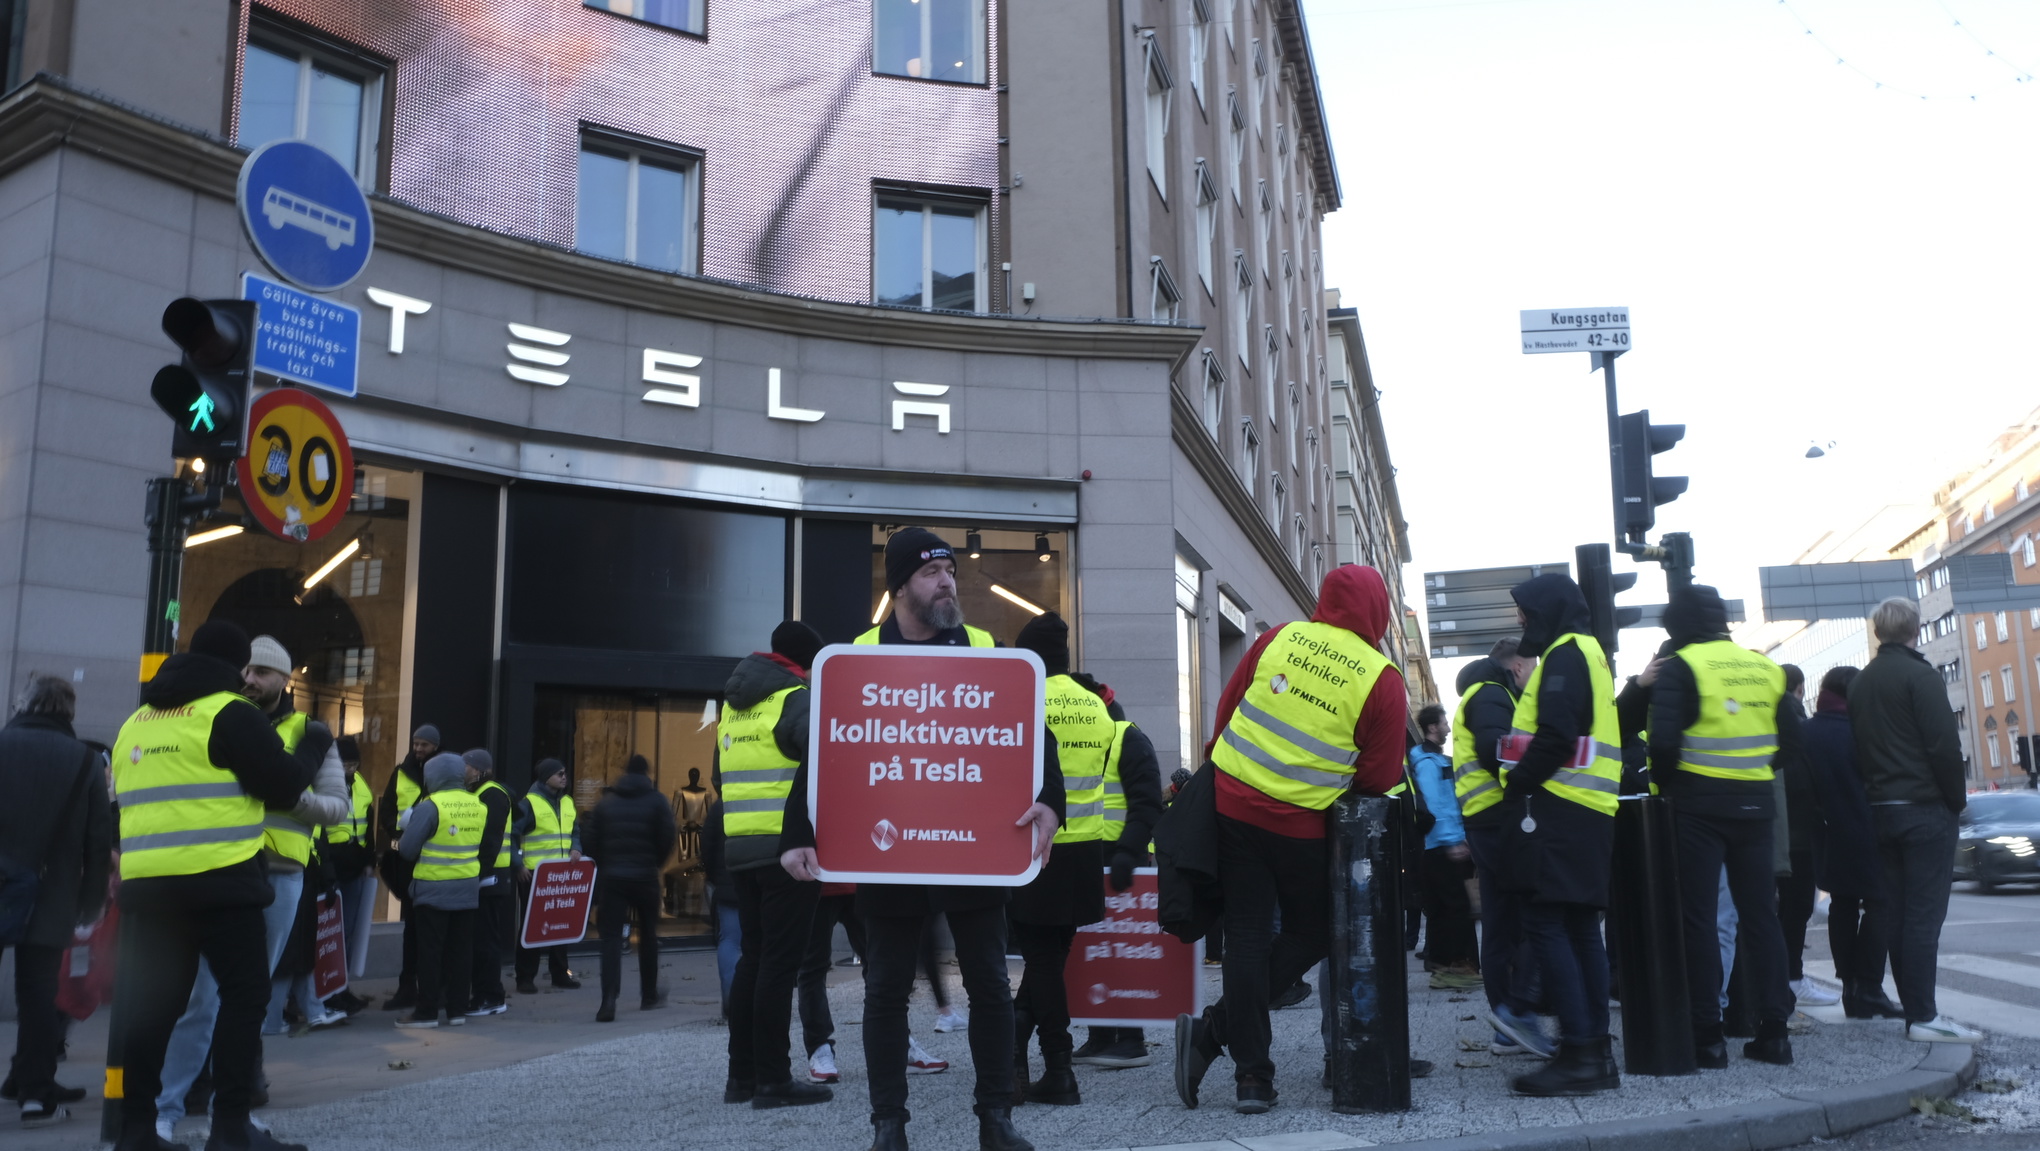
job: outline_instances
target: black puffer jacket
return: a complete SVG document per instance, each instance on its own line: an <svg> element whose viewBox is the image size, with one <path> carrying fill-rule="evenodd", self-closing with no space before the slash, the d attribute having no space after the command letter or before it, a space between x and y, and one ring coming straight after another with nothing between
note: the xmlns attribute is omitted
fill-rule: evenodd
<svg viewBox="0 0 2040 1151"><path fill-rule="evenodd" d="M602 879L657 880L678 838L671 805L653 786L647 775L627 774L607 789L593 811L580 824L583 853L596 861Z"/></svg>
<svg viewBox="0 0 2040 1151"><path fill-rule="evenodd" d="M100 756L74 737L70 724L52 716L19 714L0 731L0 794L9 797L0 808L0 856L22 867L42 869L25 943L58 949L71 944L73 928L96 919L104 904L113 848L113 818Z"/></svg>
<svg viewBox="0 0 2040 1151"><path fill-rule="evenodd" d="M1456 679L1456 689L1462 700L1459 723L1471 733L1475 755L1482 767L1499 778L1499 744L1512 728L1515 706L1520 693L1511 671L1488 657L1481 657L1463 668ZM1500 805L1491 805L1478 813L1463 818L1465 826L1477 828L1499 826L1501 819Z"/></svg>

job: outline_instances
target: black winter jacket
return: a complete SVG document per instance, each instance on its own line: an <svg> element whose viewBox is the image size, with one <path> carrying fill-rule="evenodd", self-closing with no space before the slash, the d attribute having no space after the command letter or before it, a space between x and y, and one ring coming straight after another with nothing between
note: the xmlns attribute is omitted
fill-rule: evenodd
<svg viewBox="0 0 2040 1151"><path fill-rule="evenodd" d="M1923 656L1905 645L1886 643L1849 685L1848 708L1855 739L1856 762L1870 802L1940 803L1956 815L1966 808L1965 775L1955 717L1947 701L1946 685Z"/></svg>
<svg viewBox="0 0 2040 1151"><path fill-rule="evenodd" d="M1700 694L1690 664L1676 655L1663 661L1652 693L1649 732L1652 777L1662 794L1672 797L1680 812L1725 819L1772 819L1777 815L1772 782L1720 779L1678 769L1686 730L1700 721ZM1726 605L1709 589L1697 587L1677 598L1667 610L1665 624L1675 651L1696 644L1728 639ZM1771 706L1778 731L1780 760L1798 758L1798 726L1777 722L1777 699L1760 701Z"/></svg>
<svg viewBox="0 0 2040 1151"><path fill-rule="evenodd" d="M1223 895L1218 881L1215 767L1207 761L1196 771L1178 793L1155 831L1158 900L1158 922L1161 928L1187 944L1203 937L1223 914Z"/></svg>
<svg viewBox="0 0 2040 1151"><path fill-rule="evenodd" d="M499 873L493 864L501 854L505 839L508 835L512 809L512 800L507 790L499 786L482 791L478 796L485 809L483 837L480 847L483 880L495 875L500 883L509 883L513 877L508 874Z"/></svg>
<svg viewBox="0 0 2040 1151"><path fill-rule="evenodd" d="M1499 744L1512 728L1515 708L1520 694L1511 671L1486 656L1463 667L1457 678L1455 688L1464 701L1459 722L1471 733L1476 758L1482 767L1500 778ZM1466 826L1476 828L1499 826L1501 819L1500 805L1491 805L1480 812L1462 819Z"/></svg>
<svg viewBox="0 0 2040 1151"><path fill-rule="evenodd" d="M755 652L740 661L725 684L725 706L751 709L772 695L788 688L802 688L788 695L773 734L779 753L804 768L807 762L811 699L805 680L770 655ZM724 864L731 872L777 866L781 850L779 837L762 835L724 836ZM806 804L805 776L798 776L788 798L789 809L796 804L805 812ZM719 742L714 753L712 776L717 796L723 793Z"/></svg>
<svg viewBox="0 0 2040 1151"><path fill-rule="evenodd" d="M606 790L594 809L580 824L583 853L596 861L602 880L657 880L678 839L671 804L655 789L647 775L627 774Z"/></svg>
<svg viewBox="0 0 2040 1151"><path fill-rule="evenodd" d="M1858 772L1850 720L1845 706L1819 710L1803 725L1803 749L1809 779L1818 803L1825 847L1818 859L1817 880L1819 887L1844 898L1877 898L1883 890L1883 865L1877 845L1871 808Z"/></svg>
<svg viewBox="0 0 2040 1151"><path fill-rule="evenodd" d="M73 928L96 919L104 905L111 865L113 819L105 773L97 754L73 736L71 725L53 717L18 715L0 731L0 794L8 798L0 808L0 854L21 867L43 869L24 942L41 947L62 948L71 944Z"/></svg>

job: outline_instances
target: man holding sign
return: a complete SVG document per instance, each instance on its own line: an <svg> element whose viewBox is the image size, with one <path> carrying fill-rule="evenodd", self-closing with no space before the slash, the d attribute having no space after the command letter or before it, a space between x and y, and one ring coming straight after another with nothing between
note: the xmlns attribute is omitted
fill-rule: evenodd
<svg viewBox="0 0 2040 1151"><path fill-rule="evenodd" d="M854 880L868 941L863 1032L875 1132L872 1151L906 1151L908 1001L923 924L932 912L946 912L971 1009L969 1026L981 1151L1033 1151L1011 1124L1014 1019L1006 962L1006 905L1012 888L1028 882L1046 858L1063 816L1064 789L1053 740L1043 725L1041 664L1032 654L989 651L990 637L963 624L951 547L926 528L905 528L888 540L885 553L886 584L895 608L889 620L859 643L947 650L952 659L916 658L917 652L888 652L885 659L842 648L826 650L817 663L811 765L802 764L785 812L781 863L796 880Z"/></svg>

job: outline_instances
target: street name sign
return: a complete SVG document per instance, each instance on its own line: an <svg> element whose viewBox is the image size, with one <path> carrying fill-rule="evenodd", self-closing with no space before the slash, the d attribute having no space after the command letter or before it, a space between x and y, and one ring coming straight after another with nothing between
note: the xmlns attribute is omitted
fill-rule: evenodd
<svg viewBox="0 0 2040 1151"><path fill-rule="evenodd" d="M237 185L237 204L245 230L258 254L271 269L297 287L316 292L331 292L344 287L363 272L373 249L374 234L369 202L351 172L323 148L300 140L278 140L255 149L242 164Z"/></svg>
<svg viewBox="0 0 2040 1151"><path fill-rule="evenodd" d="M336 416L323 402L309 393L291 388L280 388L260 395L249 408L249 450L236 461L241 494L250 512L272 535L299 544L324 537L339 525L351 503L354 484L354 462L349 443Z"/></svg>
<svg viewBox="0 0 2040 1151"><path fill-rule="evenodd" d="M1620 353L1630 349L1629 313L1627 307L1598 307L1525 310L1520 313L1522 350L1526 354L1577 352Z"/></svg>
<svg viewBox="0 0 2040 1151"><path fill-rule="evenodd" d="M255 370L290 382L312 386L350 397L357 395L361 315L358 309L317 297L251 273L242 274L242 299L257 303L257 327L254 356Z"/></svg>
<svg viewBox="0 0 2040 1151"><path fill-rule="evenodd" d="M1072 1023L1090 1026L1149 1027L1171 1022L1180 1014L1194 1016L1202 1012L1202 940L1189 945L1162 930L1158 921L1159 896L1156 868L1136 868L1132 887L1117 893L1109 886L1109 868L1105 873L1105 920L1078 927L1065 967L1065 986Z"/></svg>
<svg viewBox="0 0 2040 1151"><path fill-rule="evenodd" d="M585 937L597 871L596 862L584 859L579 861L558 861L542 863L533 869L521 941L523 947L530 949L577 943Z"/></svg>
<svg viewBox="0 0 2040 1151"><path fill-rule="evenodd" d="M1032 826L1016 826L1041 789L1046 671L1037 654L1021 649L838 644L824 648L813 665L808 800L821 879L827 882L1021 886L1037 874Z"/></svg>
<svg viewBox="0 0 2040 1151"><path fill-rule="evenodd" d="M1541 573L1571 574L1565 562L1429 573L1424 574L1424 591L1432 657L1439 658L1485 655L1497 639L1520 635L1521 631L1510 589Z"/></svg>

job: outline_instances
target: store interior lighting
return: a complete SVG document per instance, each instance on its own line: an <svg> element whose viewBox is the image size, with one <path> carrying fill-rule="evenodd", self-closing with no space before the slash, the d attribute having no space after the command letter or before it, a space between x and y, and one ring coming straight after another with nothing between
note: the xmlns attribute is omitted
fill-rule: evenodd
<svg viewBox="0 0 2040 1151"><path fill-rule="evenodd" d="M1049 562L1052 555L1050 545L1045 533L1037 533L1035 537L1035 548L1037 559L1041 562Z"/></svg>
<svg viewBox="0 0 2040 1151"><path fill-rule="evenodd" d="M966 551L969 558L976 560L982 558L982 536L977 530L970 530L966 536Z"/></svg>
<svg viewBox="0 0 2040 1151"><path fill-rule="evenodd" d="M230 524L225 526L196 533L187 538L184 545L186 549L240 534L245 530L242 524Z"/></svg>
<svg viewBox="0 0 2040 1151"><path fill-rule="evenodd" d="M882 623L889 607L890 599L890 590L883 592L871 620L872 624L876 625Z"/></svg>
<svg viewBox="0 0 2040 1151"><path fill-rule="evenodd" d="M991 592L1035 616L1045 615L1045 609L997 584L992 584L988 586Z"/></svg>
<svg viewBox="0 0 2040 1151"><path fill-rule="evenodd" d="M358 537L349 541L343 548L327 561L303 582L303 588L309 591L344 562L355 554L361 548L361 542Z"/></svg>

